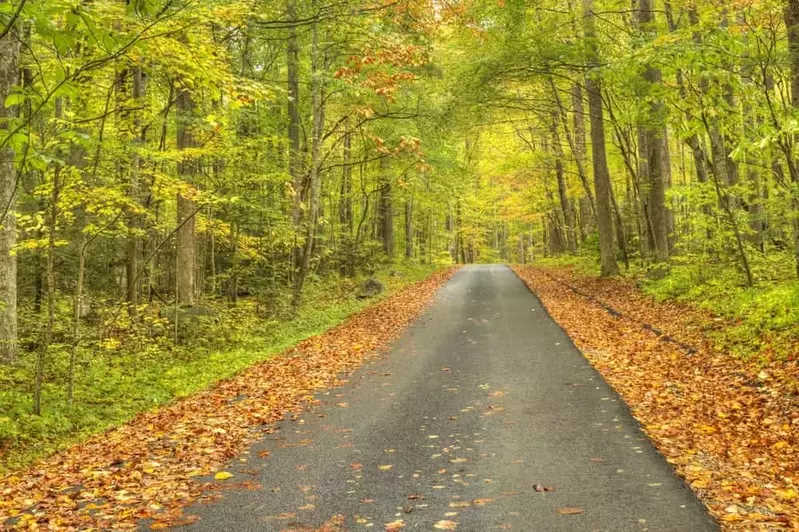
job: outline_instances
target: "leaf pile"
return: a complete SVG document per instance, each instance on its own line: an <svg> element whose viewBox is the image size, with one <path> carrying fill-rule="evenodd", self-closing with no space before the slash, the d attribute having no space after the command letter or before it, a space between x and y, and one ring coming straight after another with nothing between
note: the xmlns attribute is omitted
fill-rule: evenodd
<svg viewBox="0 0 799 532"><path fill-rule="evenodd" d="M193 518L183 516L183 508L204 496L203 484L196 478L215 474L225 478L222 466L257 439L259 426L279 420L287 410L295 412L311 404L315 391L341 383L339 375L357 368L370 356L396 338L425 308L437 290L456 270L447 268L356 314L340 325L322 334L302 342L278 357L254 366L207 390L157 410L139 415L129 423L51 457L25 470L0 479L0 527L9 526L25 529L73 530L134 528L140 519L152 518L154 530L190 522Z"/></svg>
<svg viewBox="0 0 799 532"><path fill-rule="evenodd" d="M795 362L748 362L714 350L703 334L703 322L719 326L718 318L696 309L672 302L654 303L627 280L584 277L566 268L548 269L518 266L515 270L603 376L621 394L656 445L681 476L685 478L725 529L746 530L799 529L799 368ZM687 344L696 349L692 352L681 348Z"/></svg>

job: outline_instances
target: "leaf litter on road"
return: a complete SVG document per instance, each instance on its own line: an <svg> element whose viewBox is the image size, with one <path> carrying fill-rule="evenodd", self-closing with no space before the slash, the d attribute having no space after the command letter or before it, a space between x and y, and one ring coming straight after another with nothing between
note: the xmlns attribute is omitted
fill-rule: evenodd
<svg viewBox="0 0 799 532"><path fill-rule="evenodd" d="M230 460L239 455L262 434L257 428L278 421L287 410L295 413L308 407L316 391L343 383L341 375L354 370L381 348L385 347L425 310L437 290L456 270L451 268L438 272L357 313L341 324L324 333L301 342L278 357L251 367L211 388L158 409L137 415L131 422L69 448L25 469L0 478L0 528L11 526L22 529L78 530L134 527L142 519L153 519L152 528L164 528L194 518L183 514L183 508L202 500L205 495L201 478L213 475Z"/></svg>
<svg viewBox="0 0 799 532"><path fill-rule="evenodd" d="M569 268L515 267L515 271L542 302L551 316L564 328L591 363L622 396L657 448L686 480L726 530L799 529L799 366L797 362L744 360L714 349L702 330L710 323L715 327L724 326L721 319L687 305L673 302L655 303L627 279L599 279L579 274ZM590 462L603 462L598 456Z"/></svg>

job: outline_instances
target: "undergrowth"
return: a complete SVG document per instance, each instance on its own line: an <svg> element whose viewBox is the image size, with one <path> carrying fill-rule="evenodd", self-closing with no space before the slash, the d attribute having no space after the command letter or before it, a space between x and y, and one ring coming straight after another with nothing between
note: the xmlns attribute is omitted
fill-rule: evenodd
<svg viewBox="0 0 799 532"><path fill-rule="evenodd" d="M630 269L622 273L624 277L636 283L644 293L660 302L670 300L678 301L706 311L715 321L716 325L707 327L707 335L717 348L746 359L757 357L763 360L793 360L796 356L797 344L799 340L799 280L795 279L791 258L787 254L775 252L766 256L753 253L750 259L755 280L754 286L746 286L744 277L736 264L701 259L692 255L674 256L666 274L663 278L653 278L647 275L648 267L633 263ZM599 275L594 257L586 255L562 255L536 261L536 265L555 267L569 266L582 275Z"/></svg>
<svg viewBox="0 0 799 532"><path fill-rule="evenodd" d="M123 311L102 324L91 323L93 336L85 339L77 350L74 399L71 405L66 398L71 345L55 343L47 354L40 416L32 415L32 394L35 370L35 357L31 352L13 366L0 366L0 474L17 469L60 448L127 421L137 414L206 388L258 362L266 360L306 338L323 332L376 300L355 298L361 282L332 276L308 284L301 308L295 314L287 303L288 295L265 310L266 302L254 297L241 298L235 307L223 301L202 301L214 313L213 318L197 322L174 343L174 332L170 321L161 318L157 306L145 310L133 321ZM437 267L403 264L375 274L386 286L385 296L427 276ZM60 328L67 329L67 320Z"/></svg>

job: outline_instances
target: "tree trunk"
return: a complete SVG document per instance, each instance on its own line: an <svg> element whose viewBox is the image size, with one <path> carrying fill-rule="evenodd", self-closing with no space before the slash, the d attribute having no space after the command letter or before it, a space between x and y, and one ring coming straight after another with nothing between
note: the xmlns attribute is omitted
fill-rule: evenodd
<svg viewBox="0 0 799 532"><path fill-rule="evenodd" d="M648 119L649 123L644 129L646 159L648 168L649 185L648 190L648 207L652 222L654 255L657 262L667 262L669 257L669 243L668 216L665 200L666 187L670 181L670 172L668 152L668 140L665 125L665 111L662 101L655 100L650 103ZM654 37L654 27L655 19L651 0L639 0L639 18L641 29L644 33ZM655 87L662 84L662 75L660 69L647 65L644 77L650 86Z"/></svg>
<svg viewBox="0 0 799 532"><path fill-rule="evenodd" d="M342 161L343 165L339 204L339 219L342 231L344 235L343 239L344 243L342 252L343 258L340 269L341 275L349 275L350 269L349 265L353 263L353 239L354 225L352 195L352 134L348 129L344 136ZM349 128L349 118L345 122L345 127Z"/></svg>
<svg viewBox="0 0 799 532"><path fill-rule="evenodd" d="M301 148L300 132L301 124L299 105L300 101L299 76L299 45L296 27L292 23L297 20L297 9L296 0L287 0L286 17L289 22L287 49L287 103L288 125L288 170L291 178L293 190L292 219L294 229L299 235L302 215L301 209L303 194L303 156ZM298 237L294 249L294 269L299 266L301 251Z"/></svg>
<svg viewBox="0 0 799 532"><path fill-rule="evenodd" d="M784 12L785 23L788 30L788 37L791 79L791 104L794 109L799 109L799 0L787 0ZM796 191L791 191L792 199L794 243L795 269L797 277L799 277L799 200L796 196ZM799 168L799 160L795 159L797 155L793 154L788 163L789 169L795 169L789 173L795 185L799 179L796 169ZM791 146L795 148L796 138L791 140Z"/></svg>
<svg viewBox="0 0 799 532"><path fill-rule="evenodd" d="M413 194L411 197L407 198L405 204L405 259L413 259L414 242L413 223Z"/></svg>
<svg viewBox="0 0 799 532"><path fill-rule="evenodd" d="M16 244L16 202L17 176L14 164L15 153L9 146L0 148L0 363L11 363L16 360L18 349L17 316L17 259L13 249ZM5 138L8 127L8 121L16 115L16 108L4 106L6 99L18 82L19 36L16 28L12 27L0 40L0 139ZM7 4L6 0L0 0L0 4Z"/></svg>
<svg viewBox="0 0 799 532"><path fill-rule="evenodd" d="M194 199L180 191L177 195L177 225L176 300L179 305L190 306L194 304L196 287L195 282L196 252L195 217L197 208ZM194 103L189 89L184 88L179 91L177 99L177 150L184 150L194 147L195 141L192 131L192 124L194 109ZM191 187L195 170L195 162L185 156L178 165L178 173L185 186Z"/></svg>
<svg viewBox="0 0 799 532"><path fill-rule="evenodd" d="M599 237L601 272L601 276L610 276L617 275L619 271L614 255L614 244L612 210L610 191L611 186L607 161L604 125L604 114L601 87L601 79L596 71L599 61L596 39L595 16L593 9L593 0L583 0L584 8L584 28L586 44L587 62L590 69L586 76L586 86L588 97L590 120L597 222Z"/></svg>
<svg viewBox="0 0 799 532"><path fill-rule="evenodd" d="M140 284L138 280L139 257L141 253L141 245L138 232L141 225L141 216L135 212L128 215L129 232L126 245L126 299L131 313L135 313L139 300ZM129 194L134 203L138 205L141 201L140 182L141 158L140 151L145 142L145 131L142 126L140 111L136 111L133 124L134 134L133 149L130 162L131 166L130 171ZM141 68L137 66L133 70L133 76L132 97L137 106L141 105L145 95L144 74Z"/></svg>
<svg viewBox="0 0 799 532"><path fill-rule="evenodd" d="M568 193L565 179L563 161L563 154L558 127L558 115L554 112L550 126L552 135L553 151L555 158L555 170L557 182L559 199L564 221L566 236L566 244L569 252L575 252L577 247L574 214L572 205L568 197Z"/></svg>
<svg viewBox="0 0 799 532"><path fill-rule="evenodd" d="M83 231L81 231L78 246L78 269L74 299L73 306L73 321L72 325L73 341L69 360L68 375L68 386L67 401L70 406L74 402L75 373L77 357L77 353L81 339L80 327L83 305L83 292L85 272L85 258L87 242Z"/></svg>
<svg viewBox="0 0 799 532"><path fill-rule="evenodd" d="M48 233L48 242L45 274L46 278L48 313L43 337L37 353L33 402L33 415L41 415L41 394L43 383L45 362L47 353L52 340L55 323L55 256L57 223L59 210L58 206L61 188L61 173L62 169L61 165L56 165L53 171L53 178L47 223ZM63 116L62 108L63 102L59 97L55 103L55 117L59 119Z"/></svg>
<svg viewBox="0 0 799 532"><path fill-rule="evenodd" d="M312 128L310 175L309 182L310 192L309 199L310 203L304 244L301 255L300 265L295 282L292 304L295 309L299 307L301 300L303 287L310 269L310 264L315 242L316 229L320 208L321 178L321 147L323 140L325 112L324 101L324 85L321 78L322 66L326 66L326 60L322 59L319 47L319 33L318 22L314 22L312 28L311 72ZM316 2L312 0L311 5L315 8Z"/></svg>
<svg viewBox="0 0 799 532"><path fill-rule="evenodd" d="M388 172L388 159L384 156L380 162L380 181L378 219L378 235L383 244L383 249L389 261L392 261L394 256L394 238L392 184Z"/></svg>

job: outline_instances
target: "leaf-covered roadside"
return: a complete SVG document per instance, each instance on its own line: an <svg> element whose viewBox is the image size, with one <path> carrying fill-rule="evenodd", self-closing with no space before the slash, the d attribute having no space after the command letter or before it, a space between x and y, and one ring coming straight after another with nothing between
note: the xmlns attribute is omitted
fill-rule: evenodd
<svg viewBox="0 0 799 532"><path fill-rule="evenodd" d="M154 518L154 528L185 522L182 508L204 496L203 485L194 478L214 473L229 459L239 453L259 435L258 427L276 421L287 411L302 408L311 402L315 391L341 382L338 376L357 367L369 356L392 340L423 311L440 285L455 272L447 268L358 313L342 324L325 333L302 342L279 357L252 367L210 389L153 412L140 415L130 423L62 452L22 472L0 479L0 523L28 529L39 528L81 530L103 528L133 528L140 518Z"/></svg>
<svg viewBox="0 0 799 532"><path fill-rule="evenodd" d="M799 368L795 362L753 363L713 350L698 324L715 320L698 310L674 303L654 303L627 280L586 277L566 268L515 267L515 271L538 296L551 315L563 327L602 375L623 397L657 447L688 482L725 529L748 530L799 529ZM693 353L676 342L695 348ZM677 342L664 341L665 336Z"/></svg>

